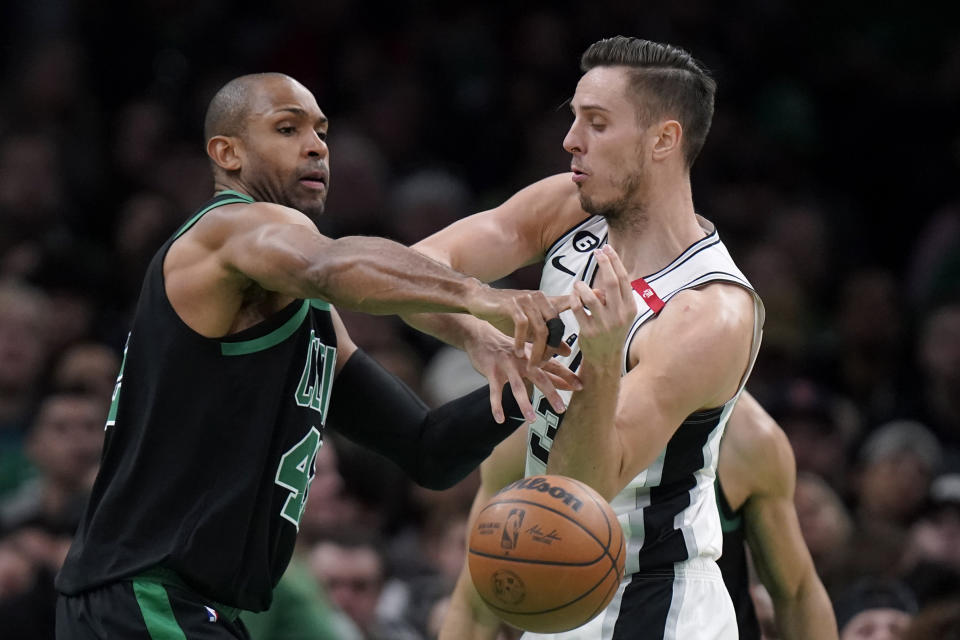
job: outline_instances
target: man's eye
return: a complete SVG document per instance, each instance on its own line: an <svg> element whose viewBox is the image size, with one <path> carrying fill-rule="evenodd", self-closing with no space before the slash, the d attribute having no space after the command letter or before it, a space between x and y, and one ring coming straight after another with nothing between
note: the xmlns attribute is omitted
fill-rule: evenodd
<svg viewBox="0 0 960 640"><path fill-rule="evenodd" d="M326 131L316 131L317 135L321 141L326 141L328 135Z"/></svg>
<svg viewBox="0 0 960 640"><path fill-rule="evenodd" d="M599 131L603 131L605 129L606 125L607 124L603 123L593 122L595 123L591 123L591 127L595 130Z"/></svg>
<svg viewBox="0 0 960 640"><path fill-rule="evenodd" d="M284 135L289 135L295 132L295 128L291 126L284 126L282 127L278 127L278 132Z"/></svg>

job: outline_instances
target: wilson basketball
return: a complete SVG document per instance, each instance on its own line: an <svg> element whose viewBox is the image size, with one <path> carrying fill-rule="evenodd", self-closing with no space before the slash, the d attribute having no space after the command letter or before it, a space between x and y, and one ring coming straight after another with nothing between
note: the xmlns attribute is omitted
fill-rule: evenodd
<svg viewBox="0 0 960 640"><path fill-rule="evenodd" d="M612 508L595 490L580 482L564 476L545 475L526 478L507 486L488 501L478 514L469 532L468 565L474 585L487 606L506 622L528 631L547 633L569 630L584 624L602 611L615 595L623 574L625 558L624 536Z"/></svg>

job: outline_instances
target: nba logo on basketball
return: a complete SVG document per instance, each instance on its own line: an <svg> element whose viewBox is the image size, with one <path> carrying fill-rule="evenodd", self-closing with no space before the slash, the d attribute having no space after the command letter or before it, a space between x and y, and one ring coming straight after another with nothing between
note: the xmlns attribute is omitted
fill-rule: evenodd
<svg viewBox="0 0 960 640"><path fill-rule="evenodd" d="M516 549L519 534L525 514L525 510L521 509L512 509L509 513L502 530L501 543L501 547L505 549Z"/></svg>

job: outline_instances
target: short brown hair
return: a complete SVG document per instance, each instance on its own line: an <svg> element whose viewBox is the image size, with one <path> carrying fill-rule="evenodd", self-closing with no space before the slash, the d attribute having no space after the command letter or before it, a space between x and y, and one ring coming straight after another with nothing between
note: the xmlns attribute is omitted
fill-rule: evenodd
<svg viewBox="0 0 960 640"><path fill-rule="evenodd" d="M581 70L585 73L596 67L623 66L631 68L631 85L643 105L637 115L644 122L648 122L653 118L666 115L676 117L684 130L683 152L687 168L691 166L701 150L712 123L716 82L702 64L682 48L631 37L617 36L595 42L584 53L581 59Z"/></svg>

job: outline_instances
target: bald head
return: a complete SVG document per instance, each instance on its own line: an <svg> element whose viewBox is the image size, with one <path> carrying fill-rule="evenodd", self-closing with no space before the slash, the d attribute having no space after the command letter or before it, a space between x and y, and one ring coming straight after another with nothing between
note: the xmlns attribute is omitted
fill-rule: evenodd
<svg viewBox="0 0 960 640"><path fill-rule="evenodd" d="M282 81L290 82L299 85L297 81L287 75L279 73L261 73L241 76L230 81L219 90L212 99L206 112L204 124L204 139L208 140L215 136L241 136L245 131L247 122L253 102L266 84Z"/></svg>

